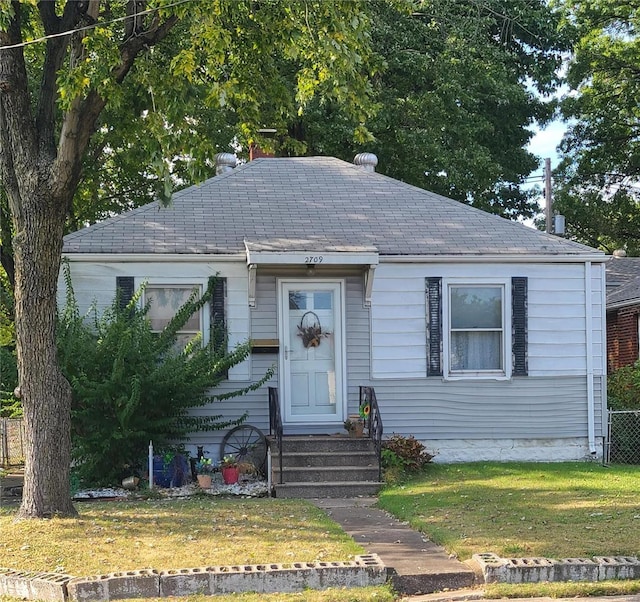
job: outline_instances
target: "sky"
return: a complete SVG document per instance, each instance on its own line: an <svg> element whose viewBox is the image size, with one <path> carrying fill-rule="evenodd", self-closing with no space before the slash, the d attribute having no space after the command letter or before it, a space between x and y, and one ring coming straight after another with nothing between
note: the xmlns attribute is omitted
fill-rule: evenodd
<svg viewBox="0 0 640 602"><path fill-rule="evenodd" d="M553 169L558 165L559 159L557 148L566 130L566 124L559 120L554 120L541 129L536 129L534 135L530 141L528 146L528 150L540 158L540 167L528 177L532 185L536 185L542 190L544 186L543 176L544 172L544 161L547 157L551 159L551 168ZM543 195L541 195L538 202L543 212L545 207L545 200Z"/></svg>
<svg viewBox="0 0 640 602"><path fill-rule="evenodd" d="M554 169L558 163L558 156L556 148L559 144L566 129L566 124L561 121L552 121L543 130L536 130L535 134L532 138L528 146L529 151L539 156L544 160L546 158L551 158L551 165ZM539 172L542 173L542 167Z"/></svg>

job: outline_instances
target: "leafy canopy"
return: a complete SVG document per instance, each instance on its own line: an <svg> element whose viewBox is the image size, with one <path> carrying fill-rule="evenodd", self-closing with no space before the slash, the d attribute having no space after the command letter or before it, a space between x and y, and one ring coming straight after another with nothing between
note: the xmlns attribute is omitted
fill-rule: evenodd
<svg viewBox="0 0 640 602"><path fill-rule="evenodd" d="M565 17L564 26L575 37L574 53L569 65L567 80L571 91L563 101L562 109L571 126L562 144L563 163L556 177L560 184L555 203L558 211L566 215L568 233L577 239L610 252L624 247L631 256L640 254L640 81L640 3L617 0L566 0L563 4Z"/></svg>
<svg viewBox="0 0 640 602"><path fill-rule="evenodd" d="M531 126L536 122L543 123L553 114L553 105L535 92L546 94L554 89L563 51L567 49L567 39L556 31L559 17L544 1L423 0L410 5L374 0L367 5L372 25L372 40L384 66L373 79L375 97L379 110L367 123L373 139L364 146L352 142L350 120L335 103L313 102L289 132L307 145L306 152L334 155L350 161L356 151L371 150L379 156L378 170L390 176L510 218L531 217L539 210L531 192L525 191L522 185L539 160L524 148L532 135Z"/></svg>

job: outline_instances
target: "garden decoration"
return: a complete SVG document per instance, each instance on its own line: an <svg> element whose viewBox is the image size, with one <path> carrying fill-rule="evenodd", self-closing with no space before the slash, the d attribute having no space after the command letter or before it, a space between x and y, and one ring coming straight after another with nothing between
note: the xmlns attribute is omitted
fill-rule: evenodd
<svg viewBox="0 0 640 602"><path fill-rule="evenodd" d="M359 406L359 414L361 418L365 423L366 424L368 419L370 415L371 407L369 403L367 403Z"/></svg>
<svg viewBox="0 0 640 602"><path fill-rule="evenodd" d="M210 489L212 485L212 474L216 467L212 460L209 458L202 457L197 461L195 466L196 470L198 483L201 488L206 489Z"/></svg>
<svg viewBox="0 0 640 602"><path fill-rule="evenodd" d="M237 483L239 478L239 470L238 461L236 457L232 455L227 455L221 460L220 467L224 483L228 485Z"/></svg>
<svg viewBox="0 0 640 602"><path fill-rule="evenodd" d="M321 331L322 329L319 318L315 312L311 311L307 311L302 317L300 323L297 327L299 332L298 335L302 338L303 346L306 348L319 347L321 340L321 338L329 336L330 333Z"/></svg>

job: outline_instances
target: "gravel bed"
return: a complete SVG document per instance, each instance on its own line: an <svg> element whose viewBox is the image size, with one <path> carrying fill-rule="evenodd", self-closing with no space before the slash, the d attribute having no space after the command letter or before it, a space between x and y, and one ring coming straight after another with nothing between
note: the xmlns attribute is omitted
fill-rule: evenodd
<svg viewBox="0 0 640 602"><path fill-rule="evenodd" d="M237 484L226 485L219 480L213 480L211 489L202 489L194 482L178 488L164 488L158 487L154 489L155 494L168 498L187 498L197 494L204 494L215 496L265 497L268 493L268 481L253 479L241 479ZM98 488L78 491L72 498L76 501L83 501L105 499L137 499L146 494L140 489L132 490L121 488Z"/></svg>

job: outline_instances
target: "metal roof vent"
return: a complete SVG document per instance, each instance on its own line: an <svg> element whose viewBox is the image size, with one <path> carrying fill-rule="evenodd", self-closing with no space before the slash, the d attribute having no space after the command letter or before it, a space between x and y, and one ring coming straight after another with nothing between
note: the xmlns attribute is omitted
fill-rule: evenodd
<svg viewBox="0 0 640 602"><path fill-rule="evenodd" d="M224 173L230 171L236 167L237 161L236 157L230 153L219 153L215 155L216 175L219 175Z"/></svg>
<svg viewBox="0 0 640 602"><path fill-rule="evenodd" d="M378 163L378 159L376 155L372 153L368 153L360 153L355 156L353 160L354 164L358 166L364 170L370 172L375 172L375 168Z"/></svg>

